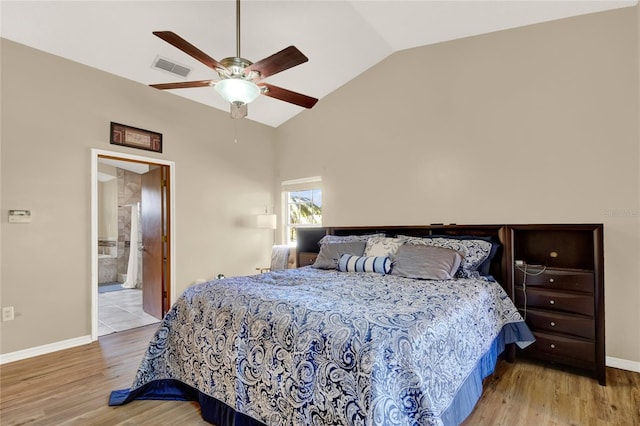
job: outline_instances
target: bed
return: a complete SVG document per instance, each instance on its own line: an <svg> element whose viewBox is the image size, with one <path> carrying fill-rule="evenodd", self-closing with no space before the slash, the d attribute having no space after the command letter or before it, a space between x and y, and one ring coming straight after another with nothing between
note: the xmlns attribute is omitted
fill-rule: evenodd
<svg viewBox="0 0 640 426"><path fill-rule="evenodd" d="M498 357L510 343L525 346L534 339L496 275L501 276L500 242L493 228L471 235L435 235L432 227L404 228L332 228L323 239L315 266L212 281L192 286L183 293L163 319L144 356L131 388L112 392L109 403L116 406L138 399L198 400L203 418L216 425L458 425L470 414L482 392L482 380L493 372ZM472 229L456 228L458 233Z"/></svg>

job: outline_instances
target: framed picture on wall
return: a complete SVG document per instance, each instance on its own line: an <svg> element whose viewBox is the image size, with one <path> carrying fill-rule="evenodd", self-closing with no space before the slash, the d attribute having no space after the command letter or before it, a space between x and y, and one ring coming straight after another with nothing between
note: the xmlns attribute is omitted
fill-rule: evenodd
<svg viewBox="0 0 640 426"><path fill-rule="evenodd" d="M110 144L118 145L161 153L162 153L162 134L113 122L111 122L110 131Z"/></svg>

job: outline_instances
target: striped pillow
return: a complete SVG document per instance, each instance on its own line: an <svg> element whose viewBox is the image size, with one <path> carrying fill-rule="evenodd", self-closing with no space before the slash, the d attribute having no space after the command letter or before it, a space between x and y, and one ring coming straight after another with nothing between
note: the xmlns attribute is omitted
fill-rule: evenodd
<svg viewBox="0 0 640 426"><path fill-rule="evenodd" d="M375 256L371 257L361 256L356 256L347 254L343 254L339 259L338 266L339 271L346 272L374 272L382 274L388 274L391 269L391 261L389 257L385 256Z"/></svg>

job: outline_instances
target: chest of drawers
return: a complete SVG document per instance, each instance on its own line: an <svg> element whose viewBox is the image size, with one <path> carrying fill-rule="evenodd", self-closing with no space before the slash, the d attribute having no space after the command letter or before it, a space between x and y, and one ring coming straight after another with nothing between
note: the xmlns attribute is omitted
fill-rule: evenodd
<svg viewBox="0 0 640 426"><path fill-rule="evenodd" d="M515 302L536 337L536 342L524 351L528 355L585 369L595 369L595 326L594 275L592 271L583 271L566 269L531 267L516 268L515 277Z"/></svg>
<svg viewBox="0 0 640 426"><path fill-rule="evenodd" d="M602 254L602 227L597 225L569 225L563 226L541 225L517 227L511 231L513 264L512 275L513 300L536 338L533 344L518 353L522 355L553 363L590 371L603 386L606 382L605 359Z"/></svg>

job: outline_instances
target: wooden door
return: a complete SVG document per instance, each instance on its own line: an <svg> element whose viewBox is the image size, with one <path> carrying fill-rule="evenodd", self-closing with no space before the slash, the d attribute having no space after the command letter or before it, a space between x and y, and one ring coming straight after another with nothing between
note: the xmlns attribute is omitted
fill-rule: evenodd
<svg viewBox="0 0 640 426"><path fill-rule="evenodd" d="M141 212L142 247L143 251L142 261L143 267L143 310L158 319L162 319L167 309L167 298L168 290L166 280L167 275L165 269L167 253L166 234L166 217L165 166L159 166L142 175Z"/></svg>

